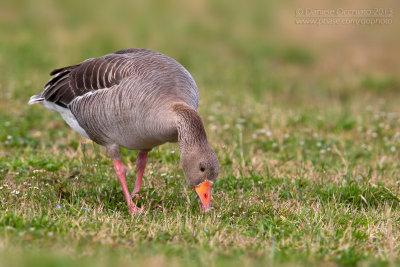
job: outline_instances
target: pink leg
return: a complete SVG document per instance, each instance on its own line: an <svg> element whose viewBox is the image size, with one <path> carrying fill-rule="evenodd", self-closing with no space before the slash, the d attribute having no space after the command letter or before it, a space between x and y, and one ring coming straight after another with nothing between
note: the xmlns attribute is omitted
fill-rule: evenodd
<svg viewBox="0 0 400 267"><path fill-rule="evenodd" d="M141 187L142 181L143 176L147 161L147 156L148 152L146 151L139 151L139 152L138 156L136 160L137 172L137 177L134 190L133 191L131 195L131 197L136 196L137 199L140 196L137 194L136 193L140 191Z"/></svg>
<svg viewBox="0 0 400 267"><path fill-rule="evenodd" d="M137 207L130 197L126 182L126 168L123 164L119 159L114 159L114 166L116 174L120 182L124 196L126 200L129 209L129 213L132 214L141 213L142 209Z"/></svg>

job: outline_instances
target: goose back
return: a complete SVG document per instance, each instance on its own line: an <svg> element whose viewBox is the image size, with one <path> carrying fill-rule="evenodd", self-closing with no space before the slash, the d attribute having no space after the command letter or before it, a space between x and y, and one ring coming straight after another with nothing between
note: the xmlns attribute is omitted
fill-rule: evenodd
<svg viewBox="0 0 400 267"><path fill-rule="evenodd" d="M118 144L129 149L150 149L155 146L170 141L177 141L177 132L171 105L177 102L185 103L194 109L197 109L199 95L197 87L190 73L175 60L158 52L144 49L125 49L97 58L91 58L79 64L58 69L51 72L54 77L45 85L45 89L40 95L36 96L35 101L43 101L54 104L70 111L90 138L101 145Z"/></svg>

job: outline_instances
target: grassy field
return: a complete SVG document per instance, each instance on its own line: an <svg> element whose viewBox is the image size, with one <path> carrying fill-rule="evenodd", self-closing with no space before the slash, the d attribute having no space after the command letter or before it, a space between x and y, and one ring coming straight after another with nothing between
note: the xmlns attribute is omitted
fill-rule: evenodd
<svg viewBox="0 0 400 267"><path fill-rule="evenodd" d="M303 265L386 266L400 264L400 104L400 70L398 1L386 1L378 6L394 8L393 24L376 26L341 25L337 26L296 25L293 19L297 7L322 8L316 0L305 5L301 1L276 3L261 0L245 2L221 1L100 1L2 0L0 7L0 266L69 266L180 265L184 266ZM187 185L179 164L179 150L177 144L165 144L151 152L138 205L145 209L144 214L130 217L112 163L102 148L82 138L65 124L60 116L40 106L27 106L28 97L40 91L51 70L127 47L142 47L157 50L178 60L193 74L200 91L200 113L204 120L210 142L215 149L221 164L220 178L214 186L211 212L205 215L199 212L197 196ZM133 188L137 152L124 150L124 161L128 167L129 188ZM359 8L378 7L370 1L356 1L350 6L333 6Z"/></svg>

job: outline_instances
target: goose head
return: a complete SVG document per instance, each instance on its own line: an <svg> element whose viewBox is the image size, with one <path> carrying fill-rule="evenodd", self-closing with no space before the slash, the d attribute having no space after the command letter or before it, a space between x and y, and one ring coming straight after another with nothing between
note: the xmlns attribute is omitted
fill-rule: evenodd
<svg viewBox="0 0 400 267"><path fill-rule="evenodd" d="M181 165L185 176L191 188L195 189L201 201L205 211L208 211L210 208L210 201L211 197L212 187L218 176L220 167L218 159L213 149L206 142L206 144L195 146L190 149L182 151L181 158Z"/></svg>

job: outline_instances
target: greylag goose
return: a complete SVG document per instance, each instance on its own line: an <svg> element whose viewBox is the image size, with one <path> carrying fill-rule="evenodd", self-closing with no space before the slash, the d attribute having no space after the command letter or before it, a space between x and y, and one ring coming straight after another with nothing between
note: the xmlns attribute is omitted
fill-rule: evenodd
<svg viewBox="0 0 400 267"><path fill-rule="evenodd" d="M181 153L180 163L190 187L194 188L199 196L205 211L209 211L212 186L219 174L219 163L215 152L209 145L202 120L197 111L199 96L196 84L189 72L174 59L155 51L144 49L125 49L96 58L91 58L75 65L53 70L49 75L55 75L45 84L43 92L30 98L29 104L40 103L46 108L59 113L69 126L83 136L105 147L114 162L114 168L120 183L130 214L139 213L143 210L135 205L132 199L140 189L149 151L153 148L167 142L178 142ZM136 159L137 175L135 186L131 195L128 190L126 180L126 168L122 162L120 150L121 146L131 150L140 150Z"/></svg>

